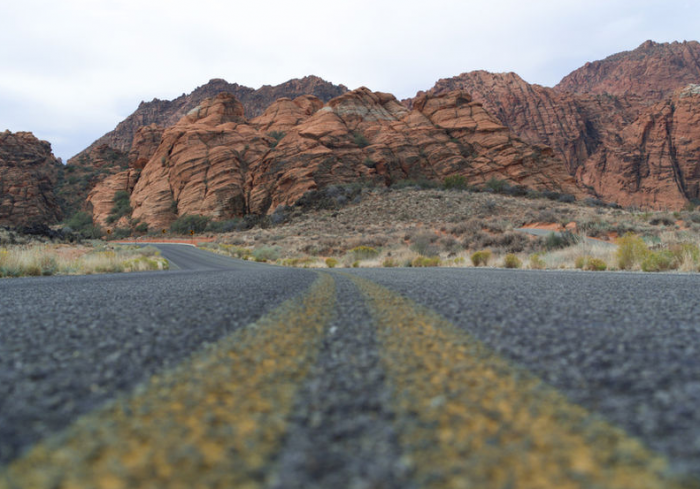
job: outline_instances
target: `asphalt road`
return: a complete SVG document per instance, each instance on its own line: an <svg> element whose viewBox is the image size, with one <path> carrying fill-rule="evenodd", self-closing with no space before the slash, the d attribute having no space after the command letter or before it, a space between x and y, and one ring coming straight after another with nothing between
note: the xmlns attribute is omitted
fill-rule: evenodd
<svg viewBox="0 0 700 489"><path fill-rule="evenodd" d="M117 275L0 280L0 488L107 487L437 488L700 487L700 278L692 275L670 275L470 269L364 269L312 271L276 267L230 259L185 246L158 245L177 270Z"/></svg>

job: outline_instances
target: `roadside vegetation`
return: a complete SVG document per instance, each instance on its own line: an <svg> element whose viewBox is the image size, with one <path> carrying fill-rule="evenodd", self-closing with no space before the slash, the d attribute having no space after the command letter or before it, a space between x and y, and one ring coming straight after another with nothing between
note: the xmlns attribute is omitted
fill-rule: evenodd
<svg viewBox="0 0 700 489"><path fill-rule="evenodd" d="M0 245L0 278L32 276L71 275L79 275L103 273L113 273L156 270L165 270L169 268L168 261L161 256L159 251L153 247L143 247L84 243L79 245L40 243L30 243L19 245Z"/></svg>
<svg viewBox="0 0 700 489"><path fill-rule="evenodd" d="M665 271L698 272L700 265L700 212L693 203L678 212L625 209L590 198L578 201L571 196L554 192L535 192L491 179L478 188L472 187L462 178L451 178L440 184L428 181L401 181L388 188L357 184L329 187L306 194L297 206L280 208L250 228L240 228L219 234L203 231L217 241L206 245L208 249L240 258L289 266L312 268L393 267L494 267L516 269L564 269L588 271ZM541 237L522 232L523 227L550 230Z"/></svg>

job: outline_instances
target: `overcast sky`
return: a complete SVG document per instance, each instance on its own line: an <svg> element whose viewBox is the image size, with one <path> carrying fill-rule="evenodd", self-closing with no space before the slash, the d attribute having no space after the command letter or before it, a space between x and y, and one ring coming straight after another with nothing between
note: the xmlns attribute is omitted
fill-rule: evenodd
<svg viewBox="0 0 700 489"><path fill-rule="evenodd" d="M353 88L364 86L405 98L430 87L439 79L478 69L496 72L514 71L530 82L550 86L584 63L635 48L647 39L663 42L700 39L700 2L675 0L652 1L642 0L461 0L386 1L380 0L271 0L263 1L189 0L4 0L0 13L0 131L30 131L52 143L55 154L65 159L80 151L135 110L141 100L172 99L216 77L255 88L311 74Z"/></svg>

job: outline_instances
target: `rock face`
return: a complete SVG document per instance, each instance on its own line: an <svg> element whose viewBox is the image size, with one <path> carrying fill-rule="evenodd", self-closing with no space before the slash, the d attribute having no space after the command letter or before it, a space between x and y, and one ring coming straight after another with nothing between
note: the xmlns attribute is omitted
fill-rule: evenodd
<svg viewBox="0 0 700 489"><path fill-rule="evenodd" d="M468 92L503 124L528 143L550 146L559 158L563 159L569 172L576 176L578 183L605 201L651 208L679 208L689 199L698 198L693 175L697 157L685 150L689 143L676 147L673 141L676 133L691 141L700 135L693 112L698 110L692 86L686 89L688 80L700 81L700 44L694 42L666 44L647 42L636 50L612 56L600 62L590 63L568 76L555 89L529 84L513 73L497 74L477 71L438 81L427 93L435 95L458 89ZM673 112L674 122L662 125L669 133L652 130L669 117L669 111Z"/></svg>
<svg viewBox="0 0 700 489"><path fill-rule="evenodd" d="M62 216L53 189L62 164L53 156L49 142L37 140L30 132L13 133L6 131L0 134L0 225L26 225L57 222Z"/></svg>
<svg viewBox="0 0 700 489"><path fill-rule="evenodd" d="M688 42L658 43L647 41L634 50L615 54L603 60L589 63L568 75L555 87L559 91L577 93L606 94L621 96L632 93L652 101L658 101L664 99L680 87L700 82L700 43L694 41Z"/></svg>
<svg viewBox="0 0 700 489"><path fill-rule="evenodd" d="M469 183L480 184L493 177L537 189L548 189L581 195L573 179L549 148L527 144L515 136L466 93L458 91L420 97L414 101L413 110L408 110L391 95L361 88L337 97L325 104L313 96L280 99L259 116L250 120L245 119L243 105L231 94L221 94L204 101L173 126L163 131L157 148L153 150L157 137L150 137L153 128L142 130L130 154L132 168L98 184L89 197L95 221L106 222L116 190L131 191L132 219L147 223L152 228L166 227L180 215L201 214L220 220L248 214L267 214L284 205L292 205L308 192L330 185L364 181L386 184L405 179L441 179L450 175L463 175ZM137 168L141 155L151 155L139 175ZM134 175L138 179L131 189Z"/></svg>
<svg viewBox="0 0 700 489"><path fill-rule="evenodd" d="M618 202L623 205L648 206L659 208L679 209L690 199L700 199L700 85L690 85L684 89L676 91L670 98L656 104L620 132L619 138L607 138L604 150L597 152L578 169L577 176L581 183L590 187L599 195L617 195Z"/></svg>
<svg viewBox="0 0 700 489"><path fill-rule="evenodd" d="M304 95L313 95L323 101L327 101L347 91L345 86L332 84L314 76L308 76L301 79L293 79L276 86L264 86L257 90L234 83L229 83L221 79L213 79L191 92L169 101L156 99L150 102L142 102L136 111L129 116L112 131L104 135L84 151L67 161L69 165L80 159L85 152L90 152L92 148L105 145L126 154L131 150L134 137L141 127L155 125L163 128L173 126L185 115L205 99L214 97L220 93L231 93L242 103L247 117L255 117L263 113L266 108L279 98L287 97L294 98Z"/></svg>

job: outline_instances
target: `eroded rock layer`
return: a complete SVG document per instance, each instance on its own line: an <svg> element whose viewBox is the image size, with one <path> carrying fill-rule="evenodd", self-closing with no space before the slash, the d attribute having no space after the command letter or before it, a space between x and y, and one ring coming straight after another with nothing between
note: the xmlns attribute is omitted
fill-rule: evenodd
<svg viewBox="0 0 700 489"><path fill-rule="evenodd" d="M337 97L325 104L313 96L279 99L257 118L245 119L243 105L231 94L220 94L203 102L158 137L148 128L131 150L130 161L134 164L149 156L133 188L129 188L135 167L96 186L89 198L96 222L106 223L110 202L117 190L131 191L132 218L157 228L166 226L180 215L201 214L220 220L248 214L267 214L282 205L292 205L306 193L329 185L365 181L387 184L400 180L425 178L439 180L451 175L463 175L470 184L481 184L493 177L537 189L549 189L579 195L580 191L562 163L547 147L530 145L519 139L466 93L461 91L418 97L409 111L391 95L361 88Z"/></svg>
<svg viewBox="0 0 700 489"><path fill-rule="evenodd" d="M694 151L688 150L700 136L696 114L698 110L694 87L687 82L700 83L700 44L695 42L664 44L647 42L634 51L617 54L599 62L590 63L568 76L555 89L529 84L514 73L492 73L477 71L438 81L427 93L434 95L456 90L468 92L503 124L528 143L550 146L556 155L565 161L568 171L577 178L578 184L605 201L651 208L678 208L698 196L695 173L698 161ZM416 101L405 101L409 107Z"/></svg>
<svg viewBox="0 0 700 489"><path fill-rule="evenodd" d="M53 190L61 164L53 155L49 142L38 140L31 132L13 132L6 131L0 134L0 225L9 225L14 226L57 222L61 217L60 209Z"/></svg>

